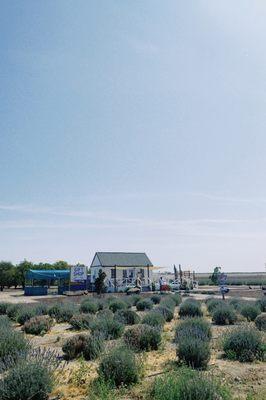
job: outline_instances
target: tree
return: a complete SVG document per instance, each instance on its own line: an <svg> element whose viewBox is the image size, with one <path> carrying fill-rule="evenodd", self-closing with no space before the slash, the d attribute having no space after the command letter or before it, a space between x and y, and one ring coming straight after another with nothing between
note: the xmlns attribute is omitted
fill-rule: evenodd
<svg viewBox="0 0 266 400"><path fill-rule="evenodd" d="M63 260L58 260L60 261L56 261L52 266L53 266L53 269L60 270L66 270L70 268L70 266L67 262Z"/></svg>
<svg viewBox="0 0 266 400"><path fill-rule="evenodd" d="M100 295L106 291L106 287L104 282L106 277L106 273L104 272L100 269L99 272L98 276L95 280L95 287L96 293Z"/></svg>
<svg viewBox="0 0 266 400"><path fill-rule="evenodd" d="M0 291L3 291L4 287L6 286L10 287L11 285L11 274L14 267L12 263L11 262L1 261L0 264Z"/></svg>
<svg viewBox="0 0 266 400"><path fill-rule="evenodd" d="M34 269L34 264L26 260L25 260L21 262L16 266L17 270L18 282L23 288L24 290L25 284L25 276L27 271L31 269Z"/></svg>
<svg viewBox="0 0 266 400"><path fill-rule="evenodd" d="M209 278L210 278L214 285L218 285L219 279L219 277L221 273L221 267L215 267L212 274Z"/></svg>

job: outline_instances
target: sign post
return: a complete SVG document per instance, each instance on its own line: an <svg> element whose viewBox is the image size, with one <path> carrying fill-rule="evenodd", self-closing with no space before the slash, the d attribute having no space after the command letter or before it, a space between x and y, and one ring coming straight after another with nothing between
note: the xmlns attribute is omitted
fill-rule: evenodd
<svg viewBox="0 0 266 400"><path fill-rule="evenodd" d="M86 266L77 264L78 265L72 266L71 265L70 272L70 283L83 282L87 280L87 268Z"/></svg>
<svg viewBox="0 0 266 400"><path fill-rule="evenodd" d="M228 293L229 289L226 286L227 278L227 274L223 273L220 273L218 278L220 287L220 291L222 295L223 300L225 300L225 294Z"/></svg>

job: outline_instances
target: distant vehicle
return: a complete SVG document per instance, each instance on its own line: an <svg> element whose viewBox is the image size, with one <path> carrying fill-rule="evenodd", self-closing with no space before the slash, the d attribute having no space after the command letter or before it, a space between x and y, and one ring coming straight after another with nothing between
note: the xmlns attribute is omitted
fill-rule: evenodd
<svg viewBox="0 0 266 400"><path fill-rule="evenodd" d="M180 290L180 287L181 285L179 280L176 280L170 283L169 284L170 288L173 290Z"/></svg>

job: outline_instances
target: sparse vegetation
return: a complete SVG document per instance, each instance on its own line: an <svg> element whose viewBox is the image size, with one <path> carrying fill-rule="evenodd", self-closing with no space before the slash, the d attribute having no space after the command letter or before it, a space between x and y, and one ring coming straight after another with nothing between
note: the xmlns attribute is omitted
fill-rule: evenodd
<svg viewBox="0 0 266 400"><path fill-rule="evenodd" d="M196 301L192 301L189 299L187 299L181 304L179 310L179 314L180 318L189 317L199 317L203 316L203 312L202 312L200 303Z"/></svg>
<svg viewBox="0 0 266 400"><path fill-rule="evenodd" d="M112 318L96 318L96 319L92 321L90 328L92 332L95 336L99 336L107 340L114 339L121 337L124 331L124 325L122 324L118 321Z"/></svg>
<svg viewBox="0 0 266 400"><path fill-rule="evenodd" d="M155 311L150 311L150 312L146 314L142 320L142 324L146 324L155 327L162 328L166 321L162 314L159 313Z"/></svg>
<svg viewBox="0 0 266 400"><path fill-rule="evenodd" d="M221 304L214 308L212 318L215 324L220 325L230 325L234 324L237 320L237 316L235 311L233 307L229 305L225 304Z"/></svg>
<svg viewBox="0 0 266 400"><path fill-rule="evenodd" d="M266 331L266 313L261 313L263 314L258 315L255 320L255 324L258 330L259 329L261 331Z"/></svg>
<svg viewBox="0 0 266 400"><path fill-rule="evenodd" d="M241 313L247 320L248 321L254 321L259 314L260 314L260 310L256 305L252 304L244 304L241 309Z"/></svg>

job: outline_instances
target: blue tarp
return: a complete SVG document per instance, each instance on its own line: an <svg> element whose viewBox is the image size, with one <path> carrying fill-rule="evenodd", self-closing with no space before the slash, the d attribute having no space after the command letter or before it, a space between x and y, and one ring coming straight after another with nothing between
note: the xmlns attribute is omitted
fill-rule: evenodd
<svg viewBox="0 0 266 400"><path fill-rule="evenodd" d="M62 279L68 279L70 276L70 270L28 270L26 274L26 279L29 280L35 279L38 280L43 280Z"/></svg>

